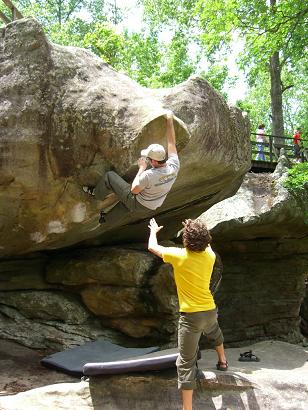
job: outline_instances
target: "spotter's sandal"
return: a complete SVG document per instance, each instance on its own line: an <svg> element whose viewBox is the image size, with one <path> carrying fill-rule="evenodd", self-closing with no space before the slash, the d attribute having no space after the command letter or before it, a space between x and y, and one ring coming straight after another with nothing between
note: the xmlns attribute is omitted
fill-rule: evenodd
<svg viewBox="0 0 308 410"><path fill-rule="evenodd" d="M253 354L251 350L250 351L242 353L240 353L240 356L238 360L242 362L259 362L260 360L257 356Z"/></svg>
<svg viewBox="0 0 308 410"><path fill-rule="evenodd" d="M216 365L216 369L222 371L227 371L228 369L228 362L226 361L227 362L222 362L218 361L218 363Z"/></svg>

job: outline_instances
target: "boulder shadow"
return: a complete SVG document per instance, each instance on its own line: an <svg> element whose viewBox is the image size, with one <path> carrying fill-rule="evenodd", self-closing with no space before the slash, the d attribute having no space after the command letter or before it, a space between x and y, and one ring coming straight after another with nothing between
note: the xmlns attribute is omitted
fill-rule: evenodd
<svg viewBox="0 0 308 410"><path fill-rule="evenodd" d="M146 410L158 409L163 410L178 410L181 406L181 395L177 388L177 380L176 369L171 369L158 372L129 374L113 376L98 376L89 378L89 388L92 404L94 410L106 409L111 410L115 409ZM223 409L230 408L239 410L243 409L247 409L247 402L250 410L259 410L260 408L255 395L253 384L243 377L231 374L217 375L215 382L202 382L194 393L193 402L193 406L194 410L215 410L219 408Z"/></svg>

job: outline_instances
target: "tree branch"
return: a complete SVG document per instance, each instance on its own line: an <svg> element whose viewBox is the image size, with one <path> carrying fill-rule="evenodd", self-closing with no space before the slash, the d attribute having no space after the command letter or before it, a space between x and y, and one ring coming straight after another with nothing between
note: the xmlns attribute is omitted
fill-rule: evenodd
<svg viewBox="0 0 308 410"><path fill-rule="evenodd" d="M286 91L286 90L291 88L294 87L294 84L291 84L287 86L283 86L282 82L281 84L282 88L282 93Z"/></svg>
<svg viewBox="0 0 308 410"><path fill-rule="evenodd" d="M296 20L296 26L298 25L302 17L303 19L308 12L308 8L306 8L291 16L285 16L287 17L283 20L279 22L272 28L262 29L264 30L260 31L260 27L248 24L248 21L246 21L242 18L240 14L236 14L236 16L240 23L242 27L242 29L248 29L257 32L259 32L259 35L265 34L267 32L274 34L278 32L282 26L286 25L289 21ZM278 10L275 11L278 12Z"/></svg>
<svg viewBox="0 0 308 410"><path fill-rule="evenodd" d="M65 18L65 22L69 19L70 15L75 11L77 7L82 1L83 0L76 0L76 1L72 3L70 8L67 13Z"/></svg>
<svg viewBox="0 0 308 410"><path fill-rule="evenodd" d="M297 20L292 28L292 29L289 34L288 37L287 41L284 47L282 48L285 50L287 49L290 42L292 38L292 35L299 24L300 22L301 21ZM290 56L286 56L280 63L280 67L282 67L286 62L289 57Z"/></svg>
<svg viewBox="0 0 308 410"><path fill-rule="evenodd" d="M295 24L296 27L299 23L301 18L306 16L305 15L308 13L308 8L307 8L303 10L302 10L295 14L291 16L288 16L283 20L277 23L272 29L268 29L268 32L272 33L276 33L279 31L280 27L285 25L291 21L296 19Z"/></svg>

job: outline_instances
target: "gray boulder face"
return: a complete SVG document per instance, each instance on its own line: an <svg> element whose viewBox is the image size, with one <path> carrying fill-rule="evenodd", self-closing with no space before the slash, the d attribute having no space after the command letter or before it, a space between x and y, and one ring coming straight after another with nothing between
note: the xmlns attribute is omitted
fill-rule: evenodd
<svg viewBox="0 0 308 410"><path fill-rule="evenodd" d="M133 249L99 247L91 249L70 250L44 257L23 259L11 261L0 261L0 338L12 340L29 347L44 349L60 350L82 344L87 341L102 338L116 343L138 345L146 337L149 343L158 344L174 344L176 336L176 321L178 308L176 293L170 266L166 265L161 266L161 261L151 253Z"/></svg>
<svg viewBox="0 0 308 410"><path fill-rule="evenodd" d="M46 279L48 283L53 284L57 283L67 286L93 285L101 285L135 287L140 287L145 284L147 275L155 266L155 260L152 254L140 251L117 248L95 248L91 249L81 249L63 254L55 257L49 261L46 270Z"/></svg>
<svg viewBox="0 0 308 410"><path fill-rule="evenodd" d="M306 290L304 299L303 299L300 311L301 321L300 325L301 331L306 338L308 338L308 280L307 277L305 281L306 283Z"/></svg>
<svg viewBox="0 0 308 410"><path fill-rule="evenodd" d="M57 351L82 345L86 342L100 339L107 340L117 344L124 345L127 341L127 337L125 338L118 332L109 328L103 327L99 320L91 316L81 324L79 321L76 323L66 323L62 321L54 320L34 319L24 316L19 310L5 304L5 299L3 299L0 309L0 335L1 339L15 341L20 344L35 349L45 349ZM62 301L65 303L65 297ZM78 310L82 310L81 306ZM39 310L40 304L37 308Z"/></svg>
<svg viewBox="0 0 308 410"><path fill-rule="evenodd" d="M256 238L302 238L307 236L308 228L308 190L304 191L301 196L292 194L282 185L287 176L285 167L285 172L281 174L255 174L251 173L247 174L238 192L232 197L220 202L204 213L203 217L206 221L209 229L211 229L217 238L221 237L225 240L231 240L238 238L250 240Z"/></svg>
<svg viewBox="0 0 308 410"><path fill-rule="evenodd" d="M229 107L205 80L194 78L172 89L154 90L143 88L123 74L118 73L89 51L72 47L63 47L49 43L38 21L31 19L20 19L2 28L0 61L0 258L38 251L62 248L87 240L92 244L144 239L147 234L144 224L131 214L125 221L121 221L106 233L97 222L100 202L86 196L82 190L83 183L93 185L111 168L131 182L136 170L136 163L141 149L154 142L166 145L164 110L171 109L176 114L175 127L181 163L181 170L176 183L162 208L158 210L163 222L167 219L173 221L165 235L169 235L183 218L199 214L213 204L235 193L250 165L249 123L240 111Z"/></svg>
<svg viewBox="0 0 308 410"><path fill-rule="evenodd" d="M86 322L90 315L88 311L72 296L63 292L23 291L17 292L0 292L0 303L17 309L20 313L29 319L37 319L51 321L58 321L69 324L74 324L78 325Z"/></svg>
<svg viewBox="0 0 308 410"><path fill-rule="evenodd" d="M300 196L289 193L283 186L286 173L275 174L248 174L236 195L217 204L199 217L206 222L211 231L214 241L214 248L221 255L224 265L224 270L222 284L216 296L220 314L220 322L227 340L234 341L263 338L280 338L295 343L302 339L299 326L300 321L299 312L306 291L305 283L308 273L308 229L306 216L308 209L307 192Z"/></svg>

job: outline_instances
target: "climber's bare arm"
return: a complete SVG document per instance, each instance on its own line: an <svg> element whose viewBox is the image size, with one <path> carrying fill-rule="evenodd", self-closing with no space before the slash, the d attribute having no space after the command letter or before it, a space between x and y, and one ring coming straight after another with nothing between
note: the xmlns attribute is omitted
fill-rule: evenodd
<svg viewBox="0 0 308 410"><path fill-rule="evenodd" d="M167 119L166 130L167 143L168 153L168 157L172 154L177 154L176 143L176 137L173 122L173 113L169 110L165 115L166 121Z"/></svg>
<svg viewBox="0 0 308 410"><path fill-rule="evenodd" d="M138 163L139 169L132 183L131 190L132 193L136 195L140 193L142 190L141 186L140 188L140 183L139 178L141 174L145 171L147 167L147 163L145 158L141 157L143 158L139 158Z"/></svg>
<svg viewBox="0 0 308 410"><path fill-rule="evenodd" d="M150 233L148 243L148 250L161 258L163 257L163 252L165 248L165 247L158 244L157 237L157 233L164 227L162 226L158 226L155 219L153 217L150 221L149 225Z"/></svg>

